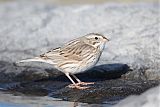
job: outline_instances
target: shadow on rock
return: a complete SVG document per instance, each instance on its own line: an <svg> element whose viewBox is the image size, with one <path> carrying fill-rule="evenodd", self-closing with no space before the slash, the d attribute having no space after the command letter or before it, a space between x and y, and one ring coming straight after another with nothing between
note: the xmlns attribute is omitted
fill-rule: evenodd
<svg viewBox="0 0 160 107"><path fill-rule="evenodd" d="M61 72L55 69L51 68L47 68L46 66L42 67L33 67L33 65L29 66L18 66L12 63L3 61L0 61L0 77L1 75L0 82L0 86L1 88L10 89L21 90L21 88L27 92L27 90L31 90L30 91L36 88L36 90L38 90L42 88L41 85L46 85L47 83L47 87L51 87L57 90L57 89L61 89L61 88L66 86L71 83L69 79ZM91 82L102 81L110 79L114 79L119 78L130 69L129 68L126 64L121 64L118 63L114 64L107 64L96 66L90 70L83 73L77 74L77 76L80 80L85 82L89 81ZM39 83L41 84L37 86L36 84L40 84Z"/></svg>
<svg viewBox="0 0 160 107"><path fill-rule="evenodd" d="M33 81L37 80L38 81L50 79L52 80L69 81L63 73L51 67L47 68L48 67L46 64L42 63L37 63L37 64L35 67L33 64L30 66L29 67L27 63L25 66L18 66L12 63L3 61L0 61L0 73L1 79L0 77L0 82L16 82L29 81ZM88 71L84 72L85 73L75 74L83 81L91 81L102 80L120 78L121 76L121 75L125 74L129 69L128 65L124 64L117 63L115 64L107 64L96 66ZM44 66L41 66L42 65Z"/></svg>
<svg viewBox="0 0 160 107"><path fill-rule="evenodd" d="M128 65L126 64L117 63L113 64L107 64L95 66L94 68L90 70L85 73L79 74L77 75L84 78L84 80L87 80L89 78L94 79L94 78L99 80L100 79L108 80L109 79L114 79L122 77L120 76L122 75L129 71L130 70Z"/></svg>
<svg viewBox="0 0 160 107"><path fill-rule="evenodd" d="M78 74L77 75L78 78L85 82L86 81L92 81L96 83L92 85L89 85L90 89L84 90L72 89L65 86L71 84L71 83L67 77L62 73L52 68L41 68L25 66L23 67L19 67L11 63L7 62L0 61L0 74L1 78L0 79L5 79L6 82L0 82L0 88L3 88L10 91L15 92L21 93L27 95L41 96L45 96L47 95L53 97L60 98L64 100L83 102L92 103L100 103L104 101L117 100L124 98L129 95L135 94L139 94L143 92L149 88L153 87L159 84L159 82L155 81L137 81L133 80L131 81L123 79L119 79L121 76L130 70L128 66L125 64L118 64L120 63L112 64L108 64L96 66L90 70L84 73Z"/></svg>
<svg viewBox="0 0 160 107"><path fill-rule="evenodd" d="M96 66L93 68L83 73L76 74L76 75L80 80L85 82L86 80L86 82L93 81L91 82L100 81L112 79L116 79L119 78L124 74L130 70L128 65L124 64L117 63L115 64L107 64ZM69 82L71 81L64 75L60 75L56 77L52 77L43 79L36 80L36 82L41 81L50 80L54 81ZM47 71L51 71L51 69L46 69Z"/></svg>

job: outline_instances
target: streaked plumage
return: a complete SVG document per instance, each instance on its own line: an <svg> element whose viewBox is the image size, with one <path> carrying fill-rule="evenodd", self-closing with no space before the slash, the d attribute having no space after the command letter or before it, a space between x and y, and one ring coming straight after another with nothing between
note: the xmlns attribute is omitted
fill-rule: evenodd
<svg viewBox="0 0 160 107"><path fill-rule="evenodd" d="M87 70L93 67L98 61L104 48L105 44L108 39L103 36L103 35L95 33L91 33L84 36L73 40L68 43L64 44L64 46L51 50L39 56L32 59L28 59L20 61L20 62L24 62L37 61L43 62L51 64L56 68L64 73L70 79L72 83L76 86L75 83L70 76L70 75L74 75L73 76L78 82L80 85L81 81L73 74L75 74L86 71Z"/></svg>

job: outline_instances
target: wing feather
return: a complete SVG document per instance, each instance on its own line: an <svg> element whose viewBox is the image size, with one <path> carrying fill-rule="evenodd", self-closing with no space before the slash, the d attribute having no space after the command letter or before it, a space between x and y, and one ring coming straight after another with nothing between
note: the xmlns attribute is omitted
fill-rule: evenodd
<svg viewBox="0 0 160 107"><path fill-rule="evenodd" d="M71 42L64 46L60 48L60 47L49 51L39 56L41 57L41 58L53 60L53 62L59 62L68 60L72 61L70 60L75 61L82 61L85 57L87 55L93 52L94 50L95 52L95 48L87 44L83 43L80 41L73 41L75 42Z"/></svg>

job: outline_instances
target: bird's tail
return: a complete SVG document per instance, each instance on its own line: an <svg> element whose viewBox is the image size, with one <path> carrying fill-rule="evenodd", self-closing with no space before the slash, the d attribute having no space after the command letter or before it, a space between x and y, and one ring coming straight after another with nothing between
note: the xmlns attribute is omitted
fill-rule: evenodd
<svg viewBox="0 0 160 107"><path fill-rule="evenodd" d="M44 59L39 57L34 57L36 58L22 60L17 62L16 63L16 64L20 63L31 62L42 62L52 64L54 64L53 61L52 61L48 59Z"/></svg>

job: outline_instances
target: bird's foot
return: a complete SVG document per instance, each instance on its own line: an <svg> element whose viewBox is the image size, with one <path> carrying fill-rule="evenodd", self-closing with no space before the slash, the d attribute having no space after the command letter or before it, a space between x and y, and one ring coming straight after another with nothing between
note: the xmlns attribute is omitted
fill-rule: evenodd
<svg viewBox="0 0 160 107"><path fill-rule="evenodd" d="M94 84L94 82L80 82L76 84L80 85L87 85Z"/></svg>
<svg viewBox="0 0 160 107"><path fill-rule="evenodd" d="M87 89L90 87L84 86L79 86L79 84L77 83L75 84L71 84L67 86L70 88L74 88L82 90Z"/></svg>
<svg viewBox="0 0 160 107"><path fill-rule="evenodd" d="M83 90L83 89L88 89L89 88L89 86L83 86L83 85L90 85L90 84L94 84L94 82L80 82L75 84L71 84L68 87L70 88L77 88L77 89L82 89ZM81 85L82 85L82 86Z"/></svg>

